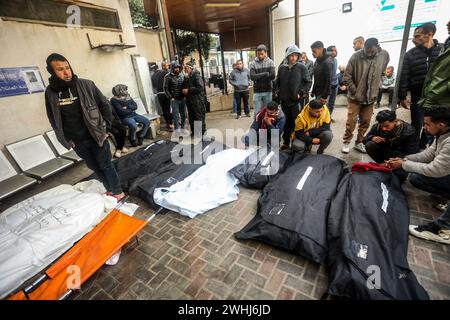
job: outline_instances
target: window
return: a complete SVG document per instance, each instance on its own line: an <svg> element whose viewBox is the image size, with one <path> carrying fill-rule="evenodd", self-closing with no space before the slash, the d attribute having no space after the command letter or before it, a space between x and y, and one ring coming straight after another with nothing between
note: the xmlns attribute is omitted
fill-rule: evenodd
<svg viewBox="0 0 450 320"><path fill-rule="evenodd" d="M120 22L117 10L113 9L105 8L78 2L62 2L51 0L0 0L0 17L10 19L36 21L45 23L49 23L57 25L65 26L68 18L72 13L67 13L66 10L71 5L77 5L80 9L80 25L85 27L111 29L116 30L121 30Z"/></svg>

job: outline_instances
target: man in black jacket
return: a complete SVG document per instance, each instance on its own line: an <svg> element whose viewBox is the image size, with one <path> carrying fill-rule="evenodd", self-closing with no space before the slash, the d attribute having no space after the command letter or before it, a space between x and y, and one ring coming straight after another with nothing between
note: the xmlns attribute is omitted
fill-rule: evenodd
<svg viewBox="0 0 450 320"><path fill-rule="evenodd" d="M206 111L205 102L204 90L204 86L202 78L199 71L195 70L194 65L191 61L185 64L185 69L186 76L184 88L182 91L186 98L187 107L191 133L191 136L194 136L194 124L197 120L201 122L201 134L203 135L206 131L205 115Z"/></svg>
<svg viewBox="0 0 450 320"><path fill-rule="evenodd" d="M419 152L419 146L415 128L409 124L397 118L395 111L387 110L382 110L377 114L376 119L377 123L374 124L364 139L365 148L368 155L377 163L383 163L392 158L404 158L405 156ZM398 169L395 172L403 182L406 178L407 174L403 169Z"/></svg>
<svg viewBox="0 0 450 320"><path fill-rule="evenodd" d="M312 91L312 95L317 99L319 99L322 104L326 104L331 91L332 64L324 47L324 44L320 41L315 41L311 46L313 56L316 60L314 64L314 83Z"/></svg>
<svg viewBox="0 0 450 320"><path fill-rule="evenodd" d="M111 124L112 120L111 106L106 98L92 81L78 78L74 73L69 63L65 57L54 52L46 59L47 71L52 75L49 79L49 85L46 89L45 98L47 116L59 142L68 149L72 148L85 162L88 167L95 172L97 176L104 185L108 193L119 199L124 198L119 178L115 169L111 162L111 157L106 123Z"/></svg>
<svg viewBox="0 0 450 320"><path fill-rule="evenodd" d="M163 85L164 91L168 99L170 100L175 130L179 130L179 114L181 117L181 128L185 130L186 115L186 111L185 98L182 91L184 84L184 77L181 72L181 64L177 61L173 61L171 64L171 71L165 75Z"/></svg>
<svg viewBox="0 0 450 320"><path fill-rule="evenodd" d="M157 95L158 100L162 110L164 119L166 123L166 128L170 131L173 127L173 123L172 114L170 110L170 102L166 95L164 91L164 78L169 72L169 64L166 62L162 62L162 70L157 69L151 78L154 91Z"/></svg>
<svg viewBox="0 0 450 320"><path fill-rule="evenodd" d="M415 128L419 137L423 126L424 110L417 104L421 97L422 90L426 75L431 66L438 56L442 48L438 41L433 39L436 29L434 23L426 23L419 26L415 29L413 41L415 47L405 53L400 81L398 96L401 106L405 108L411 107L411 123ZM426 146L427 138L424 132L420 138L420 146L423 150ZM407 101L407 92L410 91L411 97L411 101Z"/></svg>
<svg viewBox="0 0 450 320"><path fill-rule="evenodd" d="M286 123L283 132L283 144L282 149L290 148L289 147L292 132L295 126L295 120L297 117L303 106L303 101L306 96L308 96L311 85L311 80L307 68L300 60L301 53L299 48L294 44L287 49L285 58L279 68L276 80L276 86L278 90L278 95L281 102L282 110L286 117Z"/></svg>

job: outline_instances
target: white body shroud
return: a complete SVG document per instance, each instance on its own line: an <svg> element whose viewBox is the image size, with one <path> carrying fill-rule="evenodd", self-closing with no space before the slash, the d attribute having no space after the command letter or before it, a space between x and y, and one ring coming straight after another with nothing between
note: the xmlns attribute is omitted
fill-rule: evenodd
<svg viewBox="0 0 450 320"><path fill-rule="evenodd" d="M94 179L74 186L64 184L38 194L13 206L0 214L0 298L3 298L49 265L71 247L105 217L118 203L115 198L104 195L105 190L102 184Z"/></svg>
<svg viewBox="0 0 450 320"><path fill-rule="evenodd" d="M154 192L154 200L158 205L192 218L207 211L229 202L236 200L239 192L238 181L232 174L227 172L247 158L247 157L256 150L251 149L245 150L231 148L209 156L206 161L206 164L195 171L192 175L168 188L157 188Z"/></svg>

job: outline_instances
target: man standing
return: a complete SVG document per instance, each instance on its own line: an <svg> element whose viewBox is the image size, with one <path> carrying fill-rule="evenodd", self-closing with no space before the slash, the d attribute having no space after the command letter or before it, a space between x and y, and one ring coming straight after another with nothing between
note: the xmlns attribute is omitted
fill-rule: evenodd
<svg viewBox="0 0 450 320"><path fill-rule="evenodd" d="M388 93L389 97L389 106L390 110L392 106L391 106L393 99L394 90L395 84L394 67L393 66L389 66L386 70L385 74L382 78L382 85L378 92L377 103L376 107L377 109L381 107L382 94L385 92Z"/></svg>
<svg viewBox="0 0 450 320"><path fill-rule="evenodd" d="M331 92L331 81L332 65L329 59L323 44L321 41L315 41L311 46L313 57L317 59L314 64L314 82L312 91L312 95L317 99L319 99L322 104L326 104L329 96Z"/></svg>
<svg viewBox="0 0 450 320"><path fill-rule="evenodd" d="M364 47L365 42L364 37L360 36L359 36L353 40L353 45L354 51L357 51L363 49Z"/></svg>
<svg viewBox="0 0 450 320"><path fill-rule="evenodd" d="M304 97L308 96L311 85L311 80L307 68L300 61L300 50L296 45L292 45L287 49L285 58L279 68L276 80L276 87L279 91L278 95L280 99L283 112L286 118L286 122L283 133L283 144L281 148L284 149L289 148L292 132L294 129L296 119L303 106Z"/></svg>
<svg viewBox="0 0 450 320"><path fill-rule="evenodd" d="M306 52L302 52L301 60L303 64L304 64L308 71L308 73L311 79L312 79L313 75L313 63L312 61L308 59L307 54Z"/></svg>
<svg viewBox="0 0 450 320"><path fill-rule="evenodd" d="M322 104L319 100L315 99L305 106L302 111L298 116L295 123L295 132L293 135L292 149L297 152L303 152L311 150L312 145L319 145L317 152L317 154L323 154L325 150L332 141L333 135L330 127L331 117L327 106Z"/></svg>
<svg viewBox="0 0 450 320"><path fill-rule="evenodd" d="M436 31L436 26L432 23L426 23L417 27L414 32L413 42L416 46L405 53L402 69L398 94L398 98L402 107L411 109L411 124L415 127L418 138L420 135L420 146L423 150L426 146L427 140L425 132L421 135L423 125L424 109L419 106L419 101L421 97L426 76L428 71L437 58L443 46L436 41L433 37ZM407 101L407 94L410 90L411 101Z"/></svg>
<svg viewBox="0 0 450 320"><path fill-rule="evenodd" d="M108 101L92 81L78 78L74 73L69 63L65 57L54 52L46 58L47 69L51 76L45 92L45 100L47 116L59 142L68 149L72 148L85 162L88 167L95 172L105 187L107 192L119 200L125 196L122 190L120 181L116 171L111 161L111 156L109 144L107 140L108 136L106 122L112 123L111 107Z"/></svg>
<svg viewBox="0 0 450 320"><path fill-rule="evenodd" d="M327 49L327 53L329 56L329 61L330 59L332 65L331 78L331 93L328 99L327 107L328 107L330 114L331 115L332 115L337 94L339 82L338 81L337 71L338 63L337 58L336 60L337 54L337 50L336 46L329 46ZM334 122L333 118L331 122Z"/></svg>
<svg viewBox="0 0 450 320"><path fill-rule="evenodd" d="M167 97L164 91L164 79L165 75L169 73L169 64L166 62L162 62L162 70L157 69L151 78L152 82L153 88L156 92L158 100L162 110L164 119L166 123L166 127L170 132L173 127L173 122L169 99Z"/></svg>
<svg viewBox="0 0 450 320"><path fill-rule="evenodd" d="M387 162L387 166L392 169L404 168L402 169L410 173L409 180L412 185L417 188L440 196L449 199L450 195L450 106L431 106L425 109L424 118L424 127L427 132L435 137L435 142L422 152L410 155L403 158L395 158L391 159ZM420 238L446 244L450 244L450 209L448 205L442 215L430 223L418 226L414 225L410 225L409 230L411 234Z"/></svg>
<svg viewBox="0 0 450 320"><path fill-rule="evenodd" d="M163 85L164 90L166 97L170 100L170 104L172 111L175 130L178 130L180 125L179 118L181 115L181 129L185 129L186 115L186 110L185 99L182 91L184 83L184 77L181 72L181 64L177 61L173 61L171 64L171 71L165 75Z"/></svg>
<svg viewBox="0 0 450 320"><path fill-rule="evenodd" d="M191 136L194 136L194 121L201 121L201 135L203 135L206 131L205 115L206 111L204 91L204 86L202 78L200 72L194 68L194 64L191 62L185 63L186 82L182 91L186 98L190 127L191 132Z"/></svg>
<svg viewBox="0 0 450 320"><path fill-rule="evenodd" d="M236 103L236 119L239 119L241 115L241 104L243 101L245 114L248 118L250 116L249 103L249 95L250 75L250 71L246 68L244 68L242 60L236 60L236 66L230 74L229 81L234 89L234 103Z"/></svg>
<svg viewBox="0 0 450 320"><path fill-rule="evenodd" d="M420 107L426 108L432 105L443 105L450 106L450 85L449 87L450 79L450 36L446 41L441 53L436 59L429 71L425 79L423 90L422 98L419 102ZM446 26L450 35L450 20Z"/></svg>
<svg viewBox="0 0 450 320"><path fill-rule="evenodd" d="M275 67L273 62L267 55L267 47L262 44L257 47L256 52L256 57L250 65L250 77L254 84L254 92L253 96L254 110L254 116L259 112L261 108L266 107L269 102L272 101L272 82L275 78Z"/></svg>
<svg viewBox="0 0 450 320"><path fill-rule="evenodd" d="M365 43L363 50L356 51L352 56L348 62L344 76L344 81L345 85L348 89L348 110L345 134L344 133L342 153L349 153L349 145L353 137L353 132L356 126L358 116L360 117L360 121L358 125L358 133L354 148L362 153L366 153L363 141L364 136L369 126L373 111L373 105L376 100L381 82L381 76L384 71L385 57L379 54L378 40L375 38L369 38Z"/></svg>

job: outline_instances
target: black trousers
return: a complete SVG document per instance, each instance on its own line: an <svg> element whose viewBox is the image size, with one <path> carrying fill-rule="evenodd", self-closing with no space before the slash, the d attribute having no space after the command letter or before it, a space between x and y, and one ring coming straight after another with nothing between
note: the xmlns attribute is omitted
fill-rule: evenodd
<svg viewBox="0 0 450 320"><path fill-rule="evenodd" d="M247 116L250 112L249 107L249 91L244 91L242 92L234 92L234 98L236 99L237 109L237 115L241 115L241 103L243 100L244 107L244 111Z"/></svg>
<svg viewBox="0 0 450 320"><path fill-rule="evenodd" d="M115 141L116 149L120 150L124 147L125 143L126 137L127 132L125 127L120 124L114 124L109 128L109 132L113 135Z"/></svg>
<svg viewBox="0 0 450 320"><path fill-rule="evenodd" d="M173 118L172 114L170 110L170 102L166 95L163 93L158 93L157 95L159 103L161 107L163 114L164 119L166 123L166 125L172 125L173 123Z"/></svg>
<svg viewBox="0 0 450 320"><path fill-rule="evenodd" d="M74 150L85 162L89 169L93 171L104 185L106 190L113 193L115 195L120 194L122 191L120 180L114 166L111 161L111 155L108 141L104 141L102 148L92 139L83 141L75 142Z"/></svg>
<svg viewBox="0 0 450 320"><path fill-rule="evenodd" d="M384 148L382 144L378 144L372 141L370 141L365 144L366 152L374 161L378 163L382 163L386 160L397 157L402 157L405 155L397 152ZM393 171L394 175L395 173L402 183L407 179L408 173L401 168L400 168Z"/></svg>
<svg viewBox="0 0 450 320"><path fill-rule="evenodd" d="M186 99L186 104L188 112L188 118L190 126L191 134L192 135L194 135L194 124L197 120L201 122L201 134L203 135L206 131L206 124L205 120L206 116L206 110L204 102L203 102L199 100L201 98L197 98L191 99L190 97Z"/></svg>
<svg viewBox="0 0 450 320"><path fill-rule="evenodd" d="M389 105L391 104L393 100L394 88L390 87L388 88L380 88L378 93L377 100L377 104L379 105L382 99L382 94L385 92L387 92L389 96L388 101L389 101Z"/></svg>
<svg viewBox="0 0 450 320"><path fill-rule="evenodd" d="M285 114L286 120L286 121L282 135L283 137L283 141L284 145L289 146L291 139L292 132L294 131L295 127L295 121L297 117L301 110L302 106L300 103L294 104L288 104L284 102L281 103L283 113Z"/></svg>

